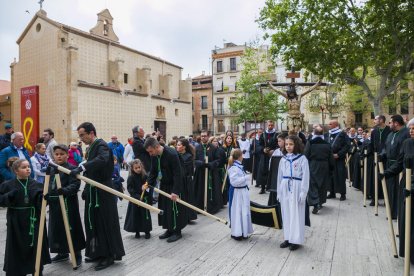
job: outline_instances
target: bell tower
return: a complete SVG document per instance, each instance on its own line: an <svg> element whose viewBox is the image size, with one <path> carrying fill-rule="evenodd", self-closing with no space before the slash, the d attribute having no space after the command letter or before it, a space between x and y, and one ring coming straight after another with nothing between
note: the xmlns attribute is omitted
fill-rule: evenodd
<svg viewBox="0 0 414 276"><path fill-rule="evenodd" d="M113 41L119 43L119 39L115 33L113 29L113 18L110 13L108 9L106 9L97 14L98 18L96 26L90 30L90 33Z"/></svg>

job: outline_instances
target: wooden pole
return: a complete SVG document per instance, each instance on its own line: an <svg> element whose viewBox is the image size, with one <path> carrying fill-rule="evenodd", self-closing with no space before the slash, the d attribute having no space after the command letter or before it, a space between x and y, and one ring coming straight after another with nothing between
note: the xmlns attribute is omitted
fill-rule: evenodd
<svg viewBox="0 0 414 276"><path fill-rule="evenodd" d="M71 257L71 261L73 269L75 270L77 269L77 265L75 253L74 251L72 239L70 229L68 218L66 211L66 207L64 201L63 195L59 195L60 209L61 207L62 216L64 224L68 246ZM60 176L58 173L55 175L56 185L57 189L58 189L62 188Z"/></svg>
<svg viewBox="0 0 414 276"><path fill-rule="evenodd" d="M367 191L367 151L365 148L364 153L364 167L363 172L364 188L364 198L363 203L364 207L366 207Z"/></svg>
<svg viewBox="0 0 414 276"><path fill-rule="evenodd" d="M226 220L213 215L207 212L202 210L199 208L188 203L184 201L179 198L178 197L176 202L181 204L195 211L208 217L216 220L222 223L227 225L228 223ZM171 195L155 187L153 187L155 191L162 195L171 199L172 198Z"/></svg>
<svg viewBox="0 0 414 276"><path fill-rule="evenodd" d="M391 207L389 203L388 191L387 190L386 181L384 177L381 181L384 195L384 203L385 201L387 219L389 224L389 228L393 252L395 258L398 258L398 256L395 238L394 229L392 221L391 212ZM382 175L384 172L384 168L383 164L380 160L378 164L379 170L379 171Z"/></svg>
<svg viewBox="0 0 414 276"><path fill-rule="evenodd" d="M225 175L223 180L222 189L222 193L224 193L225 185L226 187L226 182L228 174L227 165L225 165L225 172L226 170Z"/></svg>
<svg viewBox="0 0 414 276"><path fill-rule="evenodd" d="M406 173L406 190L409 191L409 195L405 198L405 235L404 268L404 274L405 276L409 276L410 274L410 257L411 235L411 203L412 205L411 196L411 175L412 171L411 164L411 158L406 157L405 161Z"/></svg>
<svg viewBox="0 0 414 276"><path fill-rule="evenodd" d="M348 176L349 186L349 187L353 186L351 184L350 169L350 161L351 157L347 152L346 157L346 163Z"/></svg>
<svg viewBox="0 0 414 276"><path fill-rule="evenodd" d="M80 175L76 175L76 178L85 182L89 184L105 191L112 194L122 198L135 204L141 207L145 208L158 214L161 215L163 214L163 210L161 210L148 204L147 204L125 194L106 186L93 180L79 174ZM58 165L54 164L50 164L50 166L52 166L56 168L60 171L66 174L70 174L70 170Z"/></svg>
<svg viewBox="0 0 414 276"><path fill-rule="evenodd" d="M39 276L40 272L40 268L42 255L42 251L43 239L45 223L46 215L46 207L47 203L45 199L43 198L42 200L40 217L39 224L39 228L37 246L35 265L35 276ZM48 171L46 173L43 191L43 195L45 195L48 193L50 178L50 170L48 167Z"/></svg>
<svg viewBox="0 0 414 276"><path fill-rule="evenodd" d="M378 153L376 152L374 152L374 179L375 199L375 216L378 216L378 164Z"/></svg>
<svg viewBox="0 0 414 276"><path fill-rule="evenodd" d="M206 166L205 171L205 179L204 196L204 211L207 211L207 206L208 190L208 176L209 170ZM205 164L208 164L208 156L206 156L205 159Z"/></svg>

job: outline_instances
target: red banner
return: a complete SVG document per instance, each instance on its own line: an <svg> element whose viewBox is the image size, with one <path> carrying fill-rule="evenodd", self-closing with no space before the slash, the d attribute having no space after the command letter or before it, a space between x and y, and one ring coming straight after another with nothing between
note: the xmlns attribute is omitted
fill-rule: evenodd
<svg viewBox="0 0 414 276"><path fill-rule="evenodd" d="M24 138L24 146L30 153L34 152L35 146L39 139L39 86L32 86L28 87L21 88L21 128Z"/></svg>

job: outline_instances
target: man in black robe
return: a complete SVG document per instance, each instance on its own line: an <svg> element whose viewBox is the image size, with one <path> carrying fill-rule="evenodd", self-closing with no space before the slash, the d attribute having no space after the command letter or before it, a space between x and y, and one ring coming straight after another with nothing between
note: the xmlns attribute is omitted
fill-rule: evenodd
<svg viewBox="0 0 414 276"><path fill-rule="evenodd" d="M309 206L314 206L312 213L317 214L322 207L322 204L326 203L327 188L330 183L330 177L334 167L334 161L331 146L329 143L324 140L323 131L322 127L318 126L314 128L314 131L311 140L308 141L305 147L304 154L309 161L310 181L309 189L307 198Z"/></svg>
<svg viewBox="0 0 414 276"><path fill-rule="evenodd" d="M263 134L259 138L259 144L264 150L261 152L257 178L256 185L259 185L261 188L260 194L264 194L266 191L266 189L270 190L270 187L266 187L269 170L269 161L271 157L273 152L277 147L277 133L274 128L274 122L268 119L267 124L267 128Z"/></svg>
<svg viewBox="0 0 414 276"><path fill-rule="evenodd" d="M370 148L368 151L374 154L382 154L385 162L384 166L387 167L387 162L386 162L384 149L386 140L388 136L391 131L390 127L386 125L386 119L384 115L377 115L374 120L375 127L371 133L371 143ZM372 167L373 173L373 181L369 182L368 189L370 191L368 195L372 198L370 206L375 206L375 173L379 174L378 168L376 168L374 164L367 163ZM383 198L382 184L378 183L378 197ZM373 158L371 162L375 162L375 158Z"/></svg>
<svg viewBox="0 0 414 276"><path fill-rule="evenodd" d="M386 139L382 154L383 156L385 152L386 160L386 169L390 168L397 160L403 143L409 136L409 130L405 126L404 118L400 115L392 115L390 121L390 127L391 131L388 135ZM389 198L389 202L391 207L391 213L392 219L397 219L398 207L399 175L394 175L386 178L387 189Z"/></svg>
<svg viewBox="0 0 414 276"><path fill-rule="evenodd" d="M345 164L346 153L349 151L350 144L349 139L346 133L339 128L339 123L335 120L329 121L329 133L325 135L325 141L330 142L334 160L334 170L330 187L328 189L330 192L328 198L335 198L337 193L341 194L340 200L342 201L346 200L346 184L347 172Z"/></svg>
<svg viewBox="0 0 414 276"><path fill-rule="evenodd" d="M158 201L158 208L164 211L163 215L158 215L158 221L159 225L166 229L165 233L159 236L160 239L167 239L167 242L174 242L178 240L182 237L181 230L187 225L188 219L186 208L175 201L179 198L187 201L185 196L187 188L183 185L185 184L183 172L177 151L174 149L169 147L161 146L158 140L150 136L144 143L144 147L151 157L151 170L149 171L148 184L155 187L158 180L159 184L159 189L171 195L171 199L164 196L160 195Z"/></svg>
<svg viewBox="0 0 414 276"><path fill-rule="evenodd" d="M402 144L400 152L396 161L391 164L391 166L386 169L382 175L380 173L380 178L390 179L392 177L398 178L400 173L403 172L403 176L399 184L398 215L399 251L399 256L404 257L405 253L405 214L406 210L405 198L410 194L406 189L406 166L410 165L412 175L411 176L411 199L413 202L414 192L414 174L413 176L414 168L414 119L411 119L408 123L409 133L411 138L407 138ZM410 262L414 265L414 227L411 227L410 242ZM411 224L413 224L414 218L414 204L411 204Z"/></svg>
<svg viewBox="0 0 414 276"><path fill-rule="evenodd" d="M261 153L263 152L263 148L261 147L259 143L259 139L263 133L263 129L259 128L252 139L250 147L250 150L252 158L252 174L253 180L257 181L258 166L260 159ZM255 187L259 187L260 186L256 183Z"/></svg>
<svg viewBox="0 0 414 276"><path fill-rule="evenodd" d="M86 241L85 262L98 262L95 270L102 270L112 265L115 260L121 260L125 254L120 230L118 212L114 195L88 184L86 184L81 197L85 200L85 207L84 220L86 235ZM108 147L106 142L96 137L96 130L92 123L86 122L77 127L79 138L88 146L85 158L87 161L71 171L71 175L75 175L84 171L84 176L96 181L108 187L112 188L112 174L114 167L114 162L112 150Z"/></svg>
<svg viewBox="0 0 414 276"><path fill-rule="evenodd" d="M214 214L220 210L223 206L222 187L222 182L220 177L219 168L224 165L225 159L220 153L224 153L212 144L208 143L209 137L207 131L201 131L201 142L196 148L195 166L196 168L194 176L194 186L196 206L204 210L205 188L205 177L206 167L208 172L207 185L208 185L207 192L207 212ZM208 163L205 163L206 155L208 158Z"/></svg>
<svg viewBox="0 0 414 276"><path fill-rule="evenodd" d="M135 126L132 130L133 137L132 150L133 148L134 158L136 159L140 159L143 164L146 171L148 171L151 169L151 165L150 156L144 147L145 140L144 135L145 137L145 133L143 128L139 126Z"/></svg>

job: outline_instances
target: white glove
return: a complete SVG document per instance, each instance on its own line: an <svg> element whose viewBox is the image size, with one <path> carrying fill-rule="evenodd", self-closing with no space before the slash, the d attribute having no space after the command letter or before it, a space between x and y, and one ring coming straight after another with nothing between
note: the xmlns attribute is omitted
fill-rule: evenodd
<svg viewBox="0 0 414 276"><path fill-rule="evenodd" d="M303 193L301 192L299 196L299 203L303 204L304 203L306 202L307 194L308 193Z"/></svg>

